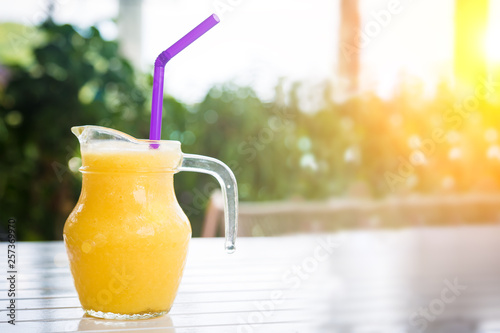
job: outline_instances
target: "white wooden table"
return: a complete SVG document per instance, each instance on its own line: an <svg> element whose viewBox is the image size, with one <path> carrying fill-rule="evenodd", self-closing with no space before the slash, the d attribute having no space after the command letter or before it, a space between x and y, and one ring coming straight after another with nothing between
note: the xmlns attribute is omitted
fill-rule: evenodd
<svg viewBox="0 0 500 333"><path fill-rule="evenodd" d="M62 243L17 243L18 257L16 326L7 324L8 284L3 274L0 283L0 332L174 332L210 332L399 333L500 333L500 225L435 228L414 228L398 230L364 230L325 235L238 239L236 254L224 254L222 239L193 239L182 284L170 314L156 319L137 321L116 321L95 319L84 316L74 289ZM0 243L1 269L6 272L6 243Z"/></svg>
<svg viewBox="0 0 500 333"><path fill-rule="evenodd" d="M283 279L283 275L306 255L314 244L312 237L286 237L282 238L242 238L237 241L237 251L229 256L223 249L224 240L219 238L206 239L193 239L190 244L188 259L181 285L173 307L168 315L149 320L123 321L95 319L84 315L74 288L63 243L59 242L16 242L17 270L15 327L8 323L9 285L4 275L8 271L6 253L8 244L0 242L2 278L0 282L0 332L73 332L77 331L94 332L242 332L307 332L313 324L308 306L310 299L305 289L306 283L295 286Z"/></svg>

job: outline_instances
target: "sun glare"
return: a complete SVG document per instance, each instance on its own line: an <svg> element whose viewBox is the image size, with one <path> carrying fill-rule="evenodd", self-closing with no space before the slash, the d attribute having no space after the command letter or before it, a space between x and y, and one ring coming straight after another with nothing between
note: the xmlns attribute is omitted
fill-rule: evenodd
<svg viewBox="0 0 500 333"><path fill-rule="evenodd" d="M499 41L500 31L500 1L494 1L490 3L489 22L486 35L485 42L485 50L486 60L491 64L500 64L500 45Z"/></svg>
<svg viewBox="0 0 500 333"><path fill-rule="evenodd" d="M490 25L490 27L486 36L485 43L485 49L487 61L491 63L500 63L500 44L498 40L498 35L500 35L500 31L494 31L496 30L500 30L500 29L493 29ZM496 37L494 36L497 35Z"/></svg>

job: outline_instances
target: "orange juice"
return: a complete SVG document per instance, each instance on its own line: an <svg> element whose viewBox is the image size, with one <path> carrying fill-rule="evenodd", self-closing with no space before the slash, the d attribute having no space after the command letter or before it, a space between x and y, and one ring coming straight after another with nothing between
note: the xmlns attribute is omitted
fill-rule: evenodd
<svg viewBox="0 0 500 333"><path fill-rule="evenodd" d="M119 142L100 142L82 148L82 190L79 200L64 226L64 239L70 261L70 267L82 306L86 312L99 317L132 319L152 317L169 311L176 295L185 263L191 232L189 221L177 203L173 186L173 176L181 160L180 143L169 141L167 147L162 146L152 150L149 146L133 149Z"/></svg>

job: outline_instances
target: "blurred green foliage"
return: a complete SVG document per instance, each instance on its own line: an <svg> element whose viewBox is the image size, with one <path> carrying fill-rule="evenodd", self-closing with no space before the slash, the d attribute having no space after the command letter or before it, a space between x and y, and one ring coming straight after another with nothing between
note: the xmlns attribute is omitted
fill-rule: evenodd
<svg viewBox="0 0 500 333"><path fill-rule="evenodd" d="M43 35L40 30L35 27L30 27L15 23L4 23L0 25L0 58L2 63L10 65L15 64L26 67L34 62L34 55L32 51L32 48L40 44L43 40Z"/></svg>
<svg viewBox="0 0 500 333"><path fill-rule="evenodd" d="M137 133L145 133L148 127L146 101L143 90L138 89L138 79L128 62L117 56L117 43L103 40L96 28L91 28L82 35L69 25L57 25L48 20L40 28L43 41L32 50L33 62L8 66L8 83L0 94L0 149L1 153L0 174L0 209L2 221L11 215L18 219L18 237L25 240L61 238L62 227L78 196L81 179L68 168L68 161L79 154L77 142L69 130L71 126L85 124L110 124L129 132L133 129ZM12 35L20 41L27 35Z"/></svg>
<svg viewBox="0 0 500 333"><path fill-rule="evenodd" d="M315 92L321 96L313 112L305 110L301 93L307 87L297 84L286 90L279 83L272 101L261 101L251 88L227 84L213 87L201 103L186 105L169 96L165 96L162 138L182 141L182 151L215 157L227 163L237 176L241 200L321 199L348 195L380 197L411 192L438 193L468 191L498 191L500 187L500 97L500 88L497 84L486 98L479 99L473 108L465 105L472 95L458 95L445 85L440 86L434 98L424 98L419 83L404 80L394 98L385 100L371 94L355 97L343 102L334 102L330 94L335 89L326 84ZM72 125L94 124L114 128L140 138L148 137L152 77L135 72L128 62L119 56L117 42L103 40L96 28L78 32L69 25L58 26L49 21L43 24L29 46L30 52L23 50L21 64L3 60L5 67L0 70L0 218L4 223L10 215L17 218L19 240L61 239L63 223L78 199L82 179L77 171L79 151L78 143L69 130ZM175 177L177 198L193 224L193 235L199 235L204 211L209 195L218 185L210 176L181 172ZM435 139L436 130L442 134L439 140Z"/></svg>

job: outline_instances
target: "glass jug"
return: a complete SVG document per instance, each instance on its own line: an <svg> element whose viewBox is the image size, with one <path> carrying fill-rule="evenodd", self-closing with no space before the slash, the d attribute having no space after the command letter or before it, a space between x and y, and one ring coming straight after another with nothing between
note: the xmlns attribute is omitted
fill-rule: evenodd
<svg viewBox="0 0 500 333"><path fill-rule="evenodd" d="M225 164L213 158L182 153L179 141L159 141L139 140L116 130L97 126L72 127L73 132L80 141L82 157L82 188L79 200L66 222L64 228L64 240L76 289L83 309L91 316L110 319L138 319L154 317L167 313L171 308L181 279L191 235L191 227L175 196L172 176L178 171L191 171L211 174L221 183L225 204L225 247L228 252L234 252L237 229L237 213L238 205L237 184L233 173Z"/></svg>

